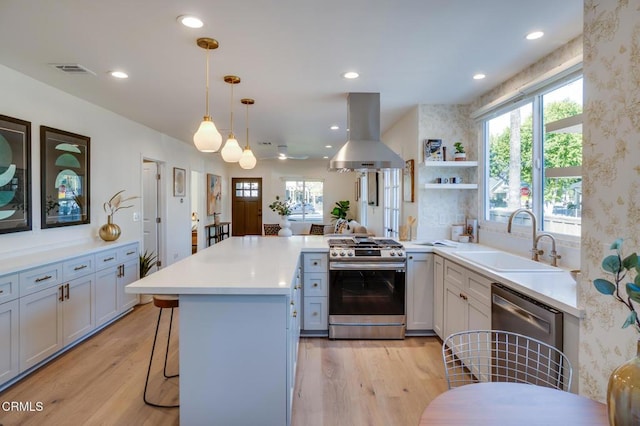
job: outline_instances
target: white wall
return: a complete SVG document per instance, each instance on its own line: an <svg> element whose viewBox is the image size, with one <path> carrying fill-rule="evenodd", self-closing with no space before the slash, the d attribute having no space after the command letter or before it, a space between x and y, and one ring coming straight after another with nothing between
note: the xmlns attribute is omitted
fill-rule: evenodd
<svg viewBox="0 0 640 426"><path fill-rule="evenodd" d="M0 113L31 122L32 231L0 235L0 255L6 257L40 249L49 249L70 244L98 240L97 232L100 226L106 222L106 215L101 206L117 191L124 189L127 196L142 195L142 178L141 165L143 157L162 162L164 171L163 192L165 206L162 215L166 237L163 242L166 255L164 266L191 254L190 227L191 202L188 195L183 201L173 196L172 176L174 167L185 168L189 177L191 169L227 176L226 165L215 155L199 153L191 144L182 142L28 77L4 66L0 66ZM40 148L39 127L44 125L90 137L90 224L48 229L40 229ZM113 219L122 229L121 239L142 241L142 222L133 222L133 212L140 212L141 206L140 200L135 200L133 208L119 211Z"/></svg>
<svg viewBox="0 0 640 426"><path fill-rule="evenodd" d="M261 177L263 184L263 200L262 205L263 223L279 223L279 216L268 207L278 195L282 201L285 194L285 178L293 178L320 179L324 181L323 188L324 195L323 204L323 215L325 224L331 223L330 213L336 201L349 200L351 204L351 216L355 217L355 187L356 173L340 173L327 171L328 165L328 160L290 160L285 161L279 160L258 160L256 167L251 170L245 170L234 164L229 167L229 183L233 177ZM229 184L225 187L228 194L231 189Z"/></svg>

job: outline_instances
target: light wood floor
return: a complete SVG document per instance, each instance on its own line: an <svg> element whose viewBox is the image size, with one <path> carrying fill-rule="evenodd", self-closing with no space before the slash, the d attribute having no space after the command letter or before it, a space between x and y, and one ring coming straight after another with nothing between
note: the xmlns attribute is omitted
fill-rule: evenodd
<svg viewBox="0 0 640 426"><path fill-rule="evenodd" d="M334 425L417 425L422 411L429 401L447 388L440 353L441 343L437 338L408 338L402 341L332 341L322 338L302 338L300 344L293 417L293 426ZM149 304L136 308L133 312L90 339L79 345L0 394L0 403L15 401L43 404L43 411L22 412L0 411L0 426L29 425L173 425L179 423L179 409L164 409L147 406L141 399L158 309ZM161 371L163 351L156 351L157 360L150 385L150 397L164 404L178 402L178 379L163 380ZM177 340L173 338L169 361L169 373L177 370ZM165 312L159 342L165 342L169 316ZM174 331L178 327L177 314L174 318Z"/></svg>

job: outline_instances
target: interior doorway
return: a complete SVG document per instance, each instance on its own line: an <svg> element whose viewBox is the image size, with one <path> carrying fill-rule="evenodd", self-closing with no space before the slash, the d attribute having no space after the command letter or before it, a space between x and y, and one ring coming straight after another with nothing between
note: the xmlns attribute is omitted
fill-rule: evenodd
<svg viewBox="0 0 640 426"><path fill-rule="evenodd" d="M191 226L192 254L196 253L200 247L204 246L200 243L204 241L203 234L203 225L200 218L207 218L203 212L204 206L204 198L200 195L205 193L204 188L203 174L204 173L192 170L190 179L191 197Z"/></svg>
<svg viewBox="0 0 640 426"><path fill-rule="evenodd" d="M232 236L257 235L262 235L262 178L232 178Z"/></svg>
<svg viewBox="0 0 640 426"><path fill-rule="evenodd" d="M141 253L147 252L156 254L158 260L149 273L153 273L162 266L162 262L164 254L161 249L161 244L163 240L161 221L161 210L162 200L161 192L162 172L161 174L162 164L156 161L147 159L143 159L143 176L142 180L143 184L142 205L143 235L143 244L141 249Z"/></svg>

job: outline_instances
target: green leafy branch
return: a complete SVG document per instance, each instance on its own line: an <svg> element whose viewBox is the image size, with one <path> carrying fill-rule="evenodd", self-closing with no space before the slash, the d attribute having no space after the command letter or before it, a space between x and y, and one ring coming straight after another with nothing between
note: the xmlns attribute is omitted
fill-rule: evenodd
<svg viewBox="0 0 640 426"><path fill-rule="evenodd" d="M623 324L622 328L626 328L632 325L640 333L640 320L634 306L633 302L640 303L640 265L637 253L632 253L623 259L622 250L623 238L618 238L612 244L610 249L616 251L616 255L610 255L604 258L602 262L602 269L613 276L614 282L600 278L594 280L593 283L596 289L602 294L609 295L626 306L631 311ZM627 282L625 286L626 295L621 294L620 285L630 273L636 273L633 282Z"/></svg>
<svg viewBox="0 0 640 426"><path fill-rule="evenodd" d="M277 213L281 216L287 216L291 215L291 204L289 200L285 201L286 202L280 201L279 196L276 196L276 201L272 202L269 206L269 208L273 211Z"/></svg>

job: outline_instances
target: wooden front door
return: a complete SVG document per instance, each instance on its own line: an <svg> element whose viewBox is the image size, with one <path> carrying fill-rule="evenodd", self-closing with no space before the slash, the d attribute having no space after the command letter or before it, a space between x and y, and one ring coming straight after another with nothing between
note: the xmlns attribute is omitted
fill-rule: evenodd
<svg viewBox="0 0 640 426"><path fill-rule="evenodd" d="M257 235L262 235L262 178L232 178L232 236Z"/></svg>

